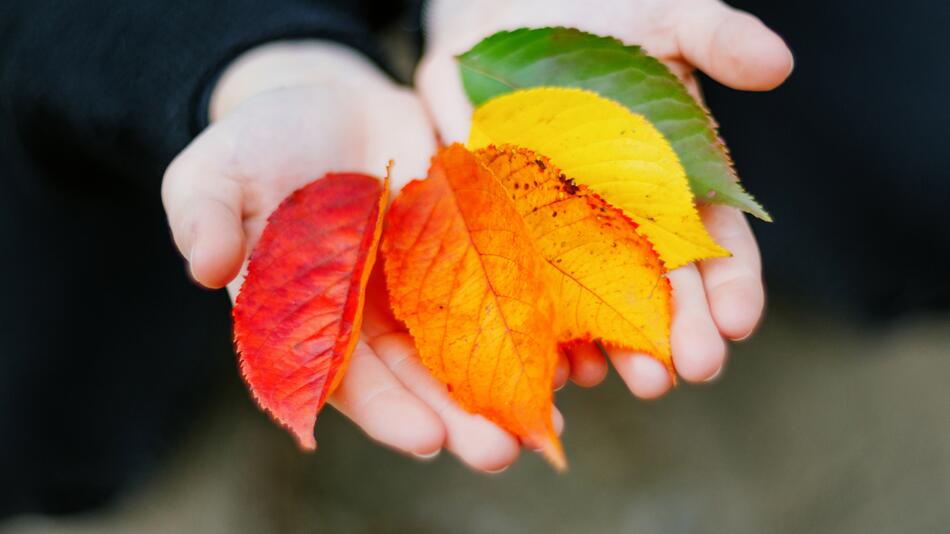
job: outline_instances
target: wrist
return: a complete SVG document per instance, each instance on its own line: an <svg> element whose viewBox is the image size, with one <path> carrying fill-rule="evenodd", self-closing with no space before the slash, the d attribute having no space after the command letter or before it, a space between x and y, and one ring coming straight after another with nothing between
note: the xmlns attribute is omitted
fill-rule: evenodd
<svg viewBox="0 0 950 534"><path fill-rule="evenodd" d="M319 40L273 42L256 47L238 57L225 69L212 90L208 107L209 121L214 122L226 115L247 99L259 94L279 89L312 85L330 85L348 89L364 91L368 89L392 87L393 83L382 71L360 53L343 45Z"/></svg>

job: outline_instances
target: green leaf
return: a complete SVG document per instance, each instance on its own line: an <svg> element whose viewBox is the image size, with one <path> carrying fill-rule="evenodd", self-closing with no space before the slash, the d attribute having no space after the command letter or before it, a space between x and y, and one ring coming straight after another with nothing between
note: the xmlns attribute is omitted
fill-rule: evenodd
<svg viewBox="0 0 950 534"><path fill-rule="evenodd" d="M717 134L716 125L703 106L696 102L675 75L664 65L637 46L628 46L613 38L594 35L570 28L556 27L499 32L485 39L458 58L464 87L470 99L476 106L496 96L519 89L542 86L576 87L591 90L620 103L651 121L670 142L686 171L693 194L701 201L735 206L765 221L771 221L771 217L755 199L741 187L726 148Z"/></svg>

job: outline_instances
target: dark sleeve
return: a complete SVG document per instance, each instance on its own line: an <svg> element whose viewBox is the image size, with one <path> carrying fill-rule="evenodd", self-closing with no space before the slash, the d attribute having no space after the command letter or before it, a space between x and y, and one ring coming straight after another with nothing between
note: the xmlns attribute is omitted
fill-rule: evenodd
<svg viewBox="0 0 950 534"><path fill-rule="evenodd" d="M84 161L144 180L147 187L156 187L166 165L202 127L202 102L221 68L242 52L266 41L293 38L319 38L337 41L354 47L378 62L382 61L369 33L369 18L379 16L366 1L246 0L85 1L3 0L0 7L0 105L13 125L17 140L37 159L52 162L79 154Z"/></svg>

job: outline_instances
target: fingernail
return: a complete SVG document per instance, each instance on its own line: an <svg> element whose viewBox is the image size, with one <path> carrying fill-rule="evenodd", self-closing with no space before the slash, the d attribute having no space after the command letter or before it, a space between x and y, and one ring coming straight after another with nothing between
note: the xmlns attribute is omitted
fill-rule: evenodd
<svg viewBox="0 0 950 534"><path fill-rule="evenodd" d="M509 464L498 469L492 470L486 470L485 472L489 474L496 474L501 473L507 470L510 466Z"/></svg>
<svg viewBox="0 0 950 534"><path fill-rule="evenodd" d="M428 453L419 453L415 452L411 453L417 458L423 460L429 460L434 458L438 456L442 449L440 448Z"/></svg>
<svg viewBox="0 0 950 534"><path fill-rule="evenodd" d="M193 261L198 242L198 233L196 225L192 223L189 229L189 235L190 247L186 259L187 261L191 262Z"/></svg>
<svg viewBox="0 0 950 534"><path fill-rule="evenodd" d="M749 331L749 332L742 336L737 338L732 338L731 341L735 342L739 342L744 341L750 338L754 332L755 331Z"/></svg>
<svg viewBox="0 0 950 534"><path fill-rule="evenodd" d="M186 269L189 276L193 281L198 281L194 271L195 261L195 254L197 247L197 239L193 236L191 245L186 258Z"/></svg>
<svg viewBox="0 0 950 534"><path fill-rule="evenodd" d="M724 365L721 365L716 371L713 375L708 378L704 380L704 383L710 383L715 381L721 377L724 367Z"/></svg>

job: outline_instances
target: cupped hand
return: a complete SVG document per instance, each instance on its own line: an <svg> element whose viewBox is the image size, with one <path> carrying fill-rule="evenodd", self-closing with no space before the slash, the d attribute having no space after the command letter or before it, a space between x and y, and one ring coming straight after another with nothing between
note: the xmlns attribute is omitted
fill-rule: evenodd
<svg viewBox="0 0 950 534"><path fill-rule="evenodd" d="M214 92L211 105L212 124L185 149L167 169L161 193L175 242L188 262L192 277L207 288L227 287L232 299L237 295L249 255L270 214L288 194L329 171L383 175L388 162L393 159L392 184L396 191L412 178L424 177L436 148L435 135L421 102L413 93L394 84L360 56L334 44L312 43L276 43L251 51L226 70ZM518 440L481 416L470 414L450 399L446 387L435 380L421 362L405 329L392 318L384 285L376 271L368 288L363 331L342 383L329 402L361 427L370 437L394 449L424 457L446 448L474 468L489 471L501 469L513 462L521 450Z"/></svg>
<svg viewBox="0 0 950 534"><path fill-rule="evenodd" d="M445 143L466 140L473 110L463 91L455 57L494 32L522 27L567 26L598 34L612 35L628 43L638 44L667 64L699 99L699 89L693 74L694 67L735 90L769 91L782 83L792 71L792 55L782 39L755 17L714 0L605 0L582 2L570 0L480 0L436 0L430 3L426 19L428 42L425 56L416 76L416 85ZM674 363L679 375L689 382L703 382L717 377L726 362L726 340L742 340L750 335L760 319L765 304L758 247L744 215L734 208L711 205L699 208L708 231L717 242L732 252L732 257L706 260L670 272L674 301L671 342ZM658 398L672 386L672 379L660 363L648 356L607 346L608 357L631 391L641 398ZM569 376L581 386L596 386L607 374L607 362L598 347L589 344L573 348L559 364L561 378Z"/></svg>

